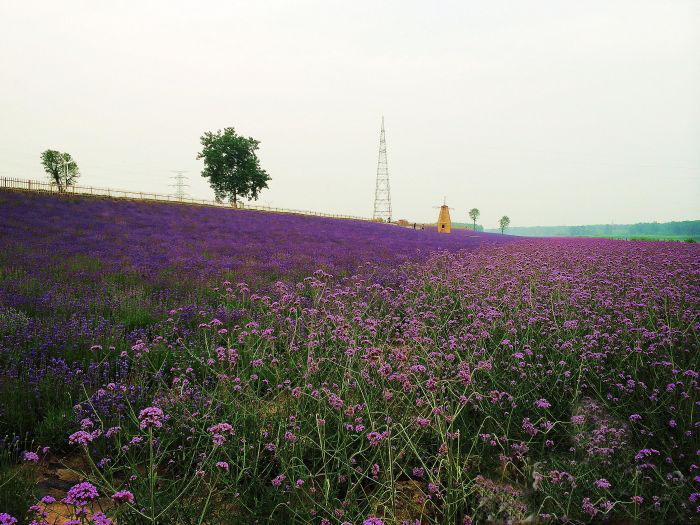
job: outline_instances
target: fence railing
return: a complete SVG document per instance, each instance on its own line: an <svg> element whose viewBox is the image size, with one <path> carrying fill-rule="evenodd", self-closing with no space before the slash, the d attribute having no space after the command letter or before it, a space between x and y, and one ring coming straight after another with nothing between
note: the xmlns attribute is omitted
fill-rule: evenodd
<svg viewBox="0 0 700 525"><path fill-rule="evenodd" d="M165 194L130 191L72 185L61 191L55 183L33 180L9 178L0 178L0 189L50 193L69 195L97 196L120 199L166 202L241 210L251 210L290 214L368 221L373 220L368 218L348 215L323 213L305 210L290 209L239 203L236 208L231 204L214 200L196 199Z"/></svg>

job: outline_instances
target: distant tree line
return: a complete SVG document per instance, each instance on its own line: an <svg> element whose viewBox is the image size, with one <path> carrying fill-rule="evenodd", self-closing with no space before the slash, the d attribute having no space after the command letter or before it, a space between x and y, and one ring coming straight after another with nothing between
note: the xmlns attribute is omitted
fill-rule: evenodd
<svg viewBox="0 0 700 525"><path fill-rule="evenodd" d="M692 221L678 221L661 223L656 222L629 224L608 224L573 226L550 226L516 227L510 228L511 233L515 235L530 236L553 237L559 236L566 237L622 237L645 236L684 236L695 237L700 236L700 220ZM500 231L500 227L498 230L486 230L489 231Z"/></svg>
<svg viewBox="0 0 700 525"><path fill-rule="evenodd" d="M453 222L451 227L458 229L466 229L475 231L480 232L484 232L484 226L481 224L466 223L458 222Z"/></svg>

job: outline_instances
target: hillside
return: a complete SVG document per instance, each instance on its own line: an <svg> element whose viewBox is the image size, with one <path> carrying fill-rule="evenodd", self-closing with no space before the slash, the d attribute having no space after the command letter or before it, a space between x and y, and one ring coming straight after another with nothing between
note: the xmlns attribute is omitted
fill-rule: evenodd
<svg viewBox="0 0 700 525"><path fill-rule="evenodd" d="M449 235L442 235L433 230L415 230L368 222L260 212L211 208L174 204L39 194L0 192L0 249L5 254L15 252L12 259L29 257L33 266L50 266L48 261L60 256L65 259L79 255L83 258L94 258L104 268L127 268L149 277L167 270L183 269L190 272L192 279L203 277L211 279L227 271L240 280L265 278L268 282L292 274L306 275L319 268L334 274L346 274L365 263L380 264L392 266L435 250L453 251L476 248L484 244L509 242L513 237L458 230ZM23 247L19 252L14 248L19 245ZM27 250L31 246L42 249Z"/></svg>

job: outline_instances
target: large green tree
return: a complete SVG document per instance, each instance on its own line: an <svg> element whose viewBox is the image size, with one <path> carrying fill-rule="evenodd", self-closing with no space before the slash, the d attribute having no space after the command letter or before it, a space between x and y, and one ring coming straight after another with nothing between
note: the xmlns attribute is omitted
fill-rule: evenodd
<svg viewBox="0 0 700 525"><path fill-rule="evenodd" d="M56 150L46 149L41 155L41 162L52 183L56 184L59 192L65 191L67 187L73 185L80 175L78 165L69 153L63 153Z"/></svg>
<svg viewBox="0 0 700 525"><path fill-rule="evenodd" d="M469 213L469 217L473 220L474 227L473 228L475 232L476 230L476 221L479 217L480 213L479 209L475 208L473 208L467 213Z"/></svg>
<svg viewBox="0 0 700 525"><path fill-rule="evenodd" d="M198 154L197 159L203 159L204 165L202 176L208 179L218 201L229 200L235 207L239 198L251 198L257 200L259 192L267 186L270 177L261 167L256 152L260 142L250 137L245 137L237 134L233 127L227 127L223 131L207 132L200 137L202 151Z"/></svg>
<svg viewBox="0 0 700 525"><path fill-rule="evenodd" d="M499 226L501 230L502 234L504 231L510 224L510 219L509 217L504 215L499 221Z"/></svg>

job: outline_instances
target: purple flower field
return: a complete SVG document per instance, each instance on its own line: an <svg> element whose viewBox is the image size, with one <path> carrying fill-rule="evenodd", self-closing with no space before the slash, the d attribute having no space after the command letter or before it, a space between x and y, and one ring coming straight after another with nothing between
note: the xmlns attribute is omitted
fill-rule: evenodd
<svg viewBox="0 0 700 525"><path fill-rule="evenodd" d="M700 516L699 374L700 250L696 245L583 239L527 239L459 231L447 236L371 223L159 204L0 193L0 433L7 436L0 444L0 520L41 523L52 498L27 484L41 464L82 458L81 479L62 496L76 519L86 523L307 523L311 524L554 523L688 523Z"/></svg>
<svg viewBox="0 0 700 525"><path fill-rule="evenodd" d="M132 271L147 279L156 279L168 271L187 272L189 280L211 279L226 271L259 282L273 282L279 278L303 277L318 269L337 275L349 274L365 263L394 266L437 250L473 249L484 244L505 242L510 238L495 234L459 230L452 235L442 235L433 230L417 231L368 222L289 215L143 202L4 193L0 195L0 209L3 219L0 225L0 247L5 252L11 249L27 264L37 269L53 266L58 258L94 258L99 260L101 271Z"/></svg>

